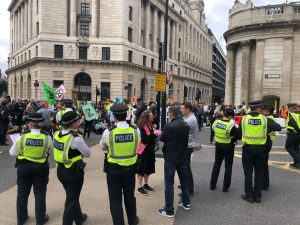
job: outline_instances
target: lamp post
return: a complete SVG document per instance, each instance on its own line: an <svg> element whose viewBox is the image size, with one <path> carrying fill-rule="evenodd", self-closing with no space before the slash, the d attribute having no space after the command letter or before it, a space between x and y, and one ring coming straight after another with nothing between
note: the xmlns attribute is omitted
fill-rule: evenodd
<svg viewBox="0 0 300 225"><path fill-rule="evenodd" d="M39 84L38 80L35 80L34 84L35 90L35 99L36 101L38 97L37 94L37 90L39 86Z"/></svg>

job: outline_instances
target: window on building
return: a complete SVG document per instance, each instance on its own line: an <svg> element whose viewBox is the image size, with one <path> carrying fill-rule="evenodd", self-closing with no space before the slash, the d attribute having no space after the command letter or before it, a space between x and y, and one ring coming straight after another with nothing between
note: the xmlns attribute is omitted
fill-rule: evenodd
<svg viewBox="0 0 300 225"><path fill-rule="evenodd" d="M36 46L35 49L35 54L37 58L38 56L38 46Z"/></svg>
<svg viewBox="0 0 300 225"><path fill-rule="evenodd" d="M36 36L40 35L39 34L39 22L37 22L36 25Z"/></svg>
<svg viewBox="0 0 300 225"><path fill-rule="evenodd" d="M38 16L39 12L39 0L37 0L36 3L36 13Z"/></svg>
<svg viewBox="0 0 300 225"><path fill-rule="evenodd" d="M178 69L178 75L180 76L181 75L181 71L179 67Z"/></svg>
<svg viewBox="0 0 300 225"><path fill-rule="evenodd" d="M107 98L110 99L110 82L101 82L101 98L102 100L106 100Z"/></svg>
<svg viewBox="0 0 300 225"><path fill-rule="evenodd" d="M23 63L23 53L21 56L21 63Z"/></svg>
<svg viewBox="0 0 300 225"><path fill-rule="evenodd" d="M63 45L54 45L54 57L57 58L63 58Z"/></svg>
<svg viewBox="0 0 300 225"><path fill-rule="evenodd" d="M181 48L181 38L179 38L178 43L178 48Z"/></svg>
<svg viewBox="0 0 300 225"><path fill-rule="evenodd" d="M102 60L110 60L110 47L102 47Z"/></svg>
<svg viewBox="0 0 300 225"><path fill-rule="evenodd" d="M64 81L62 80L53 80L53 86L54 88L58 88L60 85L64 84Z"/></svg>
<svg viewBox="0 0 300 225"><path fill-rule="evenodd" d="M31 58L31 50L29 50L28 55L29 61Z"/></svg>
<svg viewBox="0 0 300 225"><path fill-rule="evenodd" d="M129 6L129 20L132 21L133 19L133 7L131 6Z"/></svg>
<svg viewBox="0 0 300 225"><path fill-rule="evenodd" d="M179 51L178 53L178 61L180 61L181 60L180 53Z"/></svg>
<svg viewBox="0 0 300 225"><path fill-rule="evenodd" d="M154 69L154 59L152 57L151 62L151 68Z"/></svg>
<svg viewBox="0 0 300 225"><path fill-rule="evenodd" d="M79 59L86 60L87 58L87 47L79 47Z"/></svg>
<svg viewBox="0 0 300 225"><path fill-rule="evenodd" d="M20 64L20 56L18 56L18 64Z"/></svg>
<svg viewBox="0 0 300 225"><path fill-rule="evenodd" d="M172 4L172 8L175 8L175 4L173 2Z"/></svg>
<svg viewBox="0 0 300 225"><path fill-rule="evenodd" d="M182 10L180 10L180 15L182 15Z"/></svg>
<svg viewBox="0 0 300 225"><path fill-rule="evenodd" d="M25 57L25 61L27 61L27 55L26 51L24 55Z"/></svg>
<svg viewBox="0 0 300 225"><path fill-rule="evenodd" d="M128 27L128 41L131 42L132 42L132 28Z"/></svg>
<svg viewBox="0 0 300 225"><path fill-rule="evenodd" d="M80 28L80 36L87 37L89 37L89 25L81 25Z"/></svg>
<svg viewBox="0 0 300 225"><path fill-rule="evenodd" d="M90 16L90 7L89 3L81 3L81 15L82 17L86 17Z"/></svg>
<svg viewBox="0 0 300 225"><path fill-rule="evenodd" d="M128 62L132 62L133 56L133 51L129 50L128 51Z"/></svg>
<svg viewBox="0 0 300 225"><path fill-rule="evenodd" d="M143 58L143 66L146 67L147 56L144 55Z"/></svg>

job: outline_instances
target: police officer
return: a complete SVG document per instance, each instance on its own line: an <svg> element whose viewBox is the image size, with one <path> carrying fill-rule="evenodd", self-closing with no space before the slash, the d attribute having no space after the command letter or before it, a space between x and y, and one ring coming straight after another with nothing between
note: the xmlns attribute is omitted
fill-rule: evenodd
<svg viewBox="0 0 300 225"><path fill-rule="evenodd" d="M300 137L300 122L299 115L294 112L296 109L296 104L292 103L288 104L288 116L286 121L287 127L287 137L285 147L288 153L290 154L294 161L293 163L290 163L290 166L296 168L296 169L300 169L300 155L299 151Z"/></svg>
<svg viewBox="0 0 300 225"><path fill-rule="evenodd" d="M276 138L275 132L270 132L272 133L268 133L266 144L266 156L264 166L264 173L263 177L262 190L268 190L269 186L269 169L268 164L269 154L272 148L272 145ZM262 114L266 116L268 121L268 123L269 125L272 121L275 122L274 116L273 115L274 109L272 106L265 105L262 109Z"/></svg>
<svg viewBox="0 0 300 225"><path fill-rule="evenodd" d="M110 209L114 225L125 225L124 220L122 202L122 194L123 192L127 216L129 225L134 225L138 224L139 220L136 214L136 200L134 195L135 185L135 166L137 159L137 150L140 138L140 133L138 129L128 125L126 119L128 107L121 104L114 104L110 109L115 117L116 125L109 130L104 131L100 144L103 150L107 149L107 161L105 170L107 174L107 181L110 205Z"/></svg>
<svg viewBox="0 0 300 225"><path fill-rule="evenodd" d="M224 159L225 159L225 169L223 187L222 191L227 192L231 184L232 166L233 162L234 154L235 141L238 135L237 130L234 124L230 121L234 116L234 111L230 107L223 112L223 118L217 120L213 123L212 128L215 134L215 138L216 144L215 161L211 177L210 186L210 190L215 190L221 166Z"/></svg>
<svg viewBox="0 0 300 225"><path fill-rule="evenodd" d="M65 113L62 117L61 122L63 129L60 131L55 132L53 144L54 158L57 164L57 175L59 180L62 184L64 188L66 193L66 197L65 206L63 217L63 225L72 225L74 221L76 225L82 225L87 218L87 213L82 213L79 201L80 195L84 180L84 168L85 164L83 161L83 157L90 157L90 150L80 135L78 135L74 130L79 127L80 116L76 112L70 111Z"/></svg>
<svg viewBox="0 0 300 225"><path fill-rule="evenodd" d="M18 187L17 194L17 215L18 225L24 225L28 217L28 212L27 207L28 197L33 185L35 200L35 206L36 224L39 225L45 224L50 218L46 212L46 195L49 173L48 155L50 150L52 150L52 140L48 135L41 132L39 123L43 122L44 119L40 113L32 113L27 116L28 127L30 131L22 134L13 145L9 151L11 156L17 156L16 162L17 172L17 183Z"/></svg>
<svg viewBox="0 0 300 225"><path fill-rule="evenodd" d="M61 120L63 115L67 112L72 111L74 111L73 106L73 100L69 99L63 99L60 104L61 104L60 109L57 113L56 116L56 122L59 123L60 123Z"/></svg>
<svg viewBox="0 0 300 225"><path fill-rule="evenodd" d="M273 131L280 131L281 129L280 125L276 123L271 120L268 121L264 115L260 114L262 109L262 99L257 101L249 102L249 104L251 111L249 114L244 116L240 125L240 131L243 143L244 143L242 155L242 160L245 178L245 193L240 197L244 200L250 203L256 202L259 203L261 202L261 191L263 179L263 175L266 155L266 148L267 134ZM254 185L254 189L252 184L253 182L252 178L253 168L255 172Z"/></svg>

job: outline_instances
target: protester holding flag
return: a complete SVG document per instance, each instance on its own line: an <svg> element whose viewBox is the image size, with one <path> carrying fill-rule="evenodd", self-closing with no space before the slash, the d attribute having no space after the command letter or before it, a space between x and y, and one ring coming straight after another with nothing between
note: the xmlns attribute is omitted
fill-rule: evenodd
<svg viewBox="0 0 300 225"><path fill-rule="evenodd" d="M56 101L56 97L57 95L56 91L49 86L44 82L42 82L43 91L43 95L46 101L49 102L50 105L53 105Z"/></svg>

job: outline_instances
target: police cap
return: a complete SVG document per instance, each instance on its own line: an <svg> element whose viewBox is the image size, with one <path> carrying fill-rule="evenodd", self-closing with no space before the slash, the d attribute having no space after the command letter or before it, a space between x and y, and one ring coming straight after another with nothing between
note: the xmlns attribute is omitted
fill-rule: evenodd
<svg viewBox="0 0 300 225"><path fill-rule="evenodd" d="M263 101L261 100L257 100L255 101L249 102L249 106L250 108L261 107L263 105Z"/></svg>
<svg viewBox="0 0 300 225"><path fill-rule="evenodd" d="M262 108L263 109L269 110L273 107L269 105L268 105L263 105Z"/></svg>
<svg viewBox="0 0 300 225"><path fill-rule="evenodd" d="M66 105L72 105L73 104L73 100L69 99L63 99L62 102L63 103Z"/></svg>
<svg viewBox="0 0 300 225"><path fill-rule="evenodd" d="M69 125L81 119L81 118L76 112L72 111L69 111L64 114L63 115L60 122L61 122L62 125L65 126Z"/></svg>
<svg viewBox="0 0 300 225"><path fill-rule="evenodd" d="M44 119L41 113L31 113L27 115L26 118L27 121L32 122L39 123L44 121Z"/></svg>
<svg viewBox="0 0 300 225"><path fill-rule="evenodd" d="M234 117L234 110L231 108L227 108L226 111L228 115Z"/></svg>
<svg viewBox="0 0 300 225"><path fill-rule="evenodd" d="M114 114L116 115L125 114L128 110L129 109L126 105L120 104L115 103L110 109L113 113Z"/></svg>

